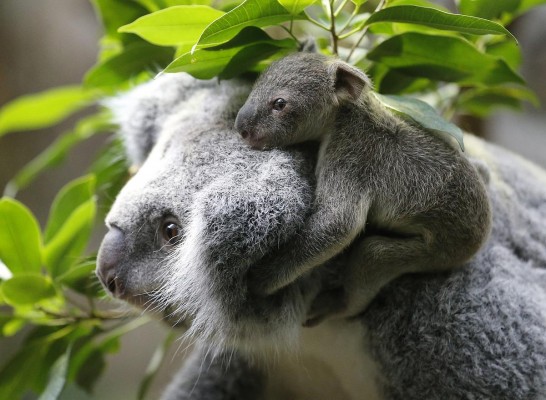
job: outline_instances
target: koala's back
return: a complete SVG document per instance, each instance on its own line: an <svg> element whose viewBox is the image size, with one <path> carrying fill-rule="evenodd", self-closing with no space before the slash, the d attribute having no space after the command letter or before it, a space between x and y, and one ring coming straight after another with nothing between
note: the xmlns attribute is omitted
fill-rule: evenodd
<svg viewBox="0 0 546 400"><path fill-rule="evenodd" d="M317 190L322 192L319 197L327 199L330 193L344 193L349 202L366 206L366 219L365 234L398 238L411 238L417 241L412 250L425 243L420 253L428 260L415 262L436 265L443 269L462 265L478 251L489 235L491 222L491 211L486 187L478 172L466 157L450 144L418 127L410 125L391 114L375 101L372 94L365 93L363 103L352 103L341 107L336 118L336 124L330 135L323 140L319 165Z"/></svg>
<svg viewBox="0 0 546 400"><path fill-rule="evenodd" d="M322 165L334 169L325 173L340 174L339 184L346 186L351 183L355 189L372 198L372 208L369 215L370 222L394 223L409 218L418 218L426 214L434 218L436 211L447 218L453 217L445 210L453 210L455 214L466 211L469 206L475 207L481 203L487 205L487 197L483 182L470 162L464 155L440 138L408 124L380 109L378 103L370 106L371 112L354 111L362 106L353 106L341 109L338 119L338 124L324 145Z"/></svg>

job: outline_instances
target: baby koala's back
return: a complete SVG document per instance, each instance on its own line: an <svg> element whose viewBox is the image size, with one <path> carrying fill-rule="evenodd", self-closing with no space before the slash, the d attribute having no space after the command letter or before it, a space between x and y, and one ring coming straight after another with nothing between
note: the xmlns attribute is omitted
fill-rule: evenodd
<svg viewBox="0 0 546 400"><path fill-rule="evenodd" d="M338 59L315 54L297 53L276 62L260 77L237 118L236 127L253 147L261 148L280 147L309 140L320 140L321 145L317 168L317 198L328 199L335 193L345 193L348 202L365 200L370 203L367 212L367 225L404 234L440 237L449 235L473 254L486 238L489 231L490 221L489 203L484 183L473 166L460 151L441 139L396 117L373 96L369 79L362 71ZM447 237L439 241L448 242Z"/></svg>

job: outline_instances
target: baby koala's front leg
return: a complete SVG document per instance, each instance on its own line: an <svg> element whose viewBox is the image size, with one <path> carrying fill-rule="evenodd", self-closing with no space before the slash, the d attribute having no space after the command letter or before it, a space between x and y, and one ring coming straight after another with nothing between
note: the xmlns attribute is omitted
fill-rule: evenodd
<svg viewBox="0 0 546 400"><path fill-rule="evenodd" d="M307 220L297 236L274 251L274 255L265 258L259 263L251 267L249 273L249 287L255 293L261 295L269 295L288 285L313 268L324 263L347 247L361 231L364 227L370 202L358 195L340 191L333 194L329 193L327 198L323 199L321 194L317 191L317 206L314 213Z"/></svg>
<svg viewBox="0 0 546 400"><path fill-rule="evenodd" d="M334 289L330 289L320 292L313 301L306 315L306 320L302 326L311 327L318 325L324 320L334 316L343 316L347 307L347 297L345 293L345 290L342 286Z"/></svg>

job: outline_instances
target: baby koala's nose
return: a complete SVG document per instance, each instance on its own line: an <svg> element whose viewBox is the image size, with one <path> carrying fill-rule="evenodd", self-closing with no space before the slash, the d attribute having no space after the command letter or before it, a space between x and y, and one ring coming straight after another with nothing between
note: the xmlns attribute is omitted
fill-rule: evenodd
<svg viewBox="0 0 546 400"><path fill-rule="evenodd" d="M248 131L249 130L243 129L242 128L239 132L241 135L243 139L247 139L250 135Z"/></svg>
<svg viewBox="0 0 546 400"><path fill-rule="evenodd" d="M241 135L243 139L247 139L251 134L250 123L255 113L255 107L245 104L239 111L236 118L234 127Z"/></svg>

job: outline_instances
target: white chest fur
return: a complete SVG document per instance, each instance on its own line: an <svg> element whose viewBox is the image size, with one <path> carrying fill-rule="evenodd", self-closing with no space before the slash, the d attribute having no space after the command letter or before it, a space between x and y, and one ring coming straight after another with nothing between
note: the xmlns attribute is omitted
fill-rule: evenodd
<svg viewBox="0 0 546 400"><path fill-rule="evenodd" d="M376 386L377 370L367 350L365 335L365 329L359 322L343 323L338 320L324 323L314 328L302 328L301 345L299 351L289 354L279 355L279 359L268 368L268 381L267 400L333 400L381 400Z"/></svg>

